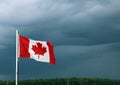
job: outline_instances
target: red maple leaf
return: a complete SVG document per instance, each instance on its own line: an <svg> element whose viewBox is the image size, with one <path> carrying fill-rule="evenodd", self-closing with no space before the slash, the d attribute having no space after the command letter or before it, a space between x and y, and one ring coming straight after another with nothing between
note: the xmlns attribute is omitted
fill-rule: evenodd
<svg viewBox="0 0 120 85"><path fill-rule="evenodd" d="M32 50L36 53L34 54L38 54L38 60L40 57L40 55L44 55L46 52L46 48L41 46L43 45L42 44L38 42L36 44L38 45L32 45Z"/></svg>

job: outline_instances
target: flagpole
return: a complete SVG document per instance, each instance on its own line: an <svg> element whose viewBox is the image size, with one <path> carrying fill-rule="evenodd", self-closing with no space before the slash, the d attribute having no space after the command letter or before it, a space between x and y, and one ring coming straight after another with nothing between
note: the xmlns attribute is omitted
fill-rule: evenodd
<svg viewBox="0 0 120 85"><path fill-rule="evenodd" d="M18 34L18 30L16 30L16 74L15 72L16 78L16 84L14 85L18 85L18 36L19 38Z"/></svg>

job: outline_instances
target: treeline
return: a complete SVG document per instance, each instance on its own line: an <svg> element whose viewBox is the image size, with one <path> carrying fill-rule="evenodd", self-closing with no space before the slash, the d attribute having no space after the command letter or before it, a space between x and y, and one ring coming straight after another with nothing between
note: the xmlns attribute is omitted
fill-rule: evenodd
<svg viewBox="0 0 120 85"><path fill-rule="evenodd" d="M91 78L57 78L55 79L46 79L32 80L22 80L18 82L18 85L120 85L120 80L115 80L105 79ZM1 85L15 85L15 81L10 81L12 80L6 81L2 81L1 79L0 84Z"/></svg>

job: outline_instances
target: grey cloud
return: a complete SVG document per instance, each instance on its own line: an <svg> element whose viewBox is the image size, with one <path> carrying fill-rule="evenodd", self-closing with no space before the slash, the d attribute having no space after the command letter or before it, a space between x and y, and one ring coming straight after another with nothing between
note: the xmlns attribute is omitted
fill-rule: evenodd
<svg viewBox="0 0 120 85"><path fill-rule="evenodd" d="M62 28L65 30L63 31L62 29L60 30L54 29L61 35L58 35L60 39L64 39L63 42L67 42L68 41L69 43L73 41L78 42L78 44L82 42L82 44L101 44L108 43L119 42L119 37L116 36L119 36L120 31L118 26L115 25L119 23L119 18L115 18L115 17L119 17L119 12L117 6L119 5L115 2L112 2L107 5L108 6L103 6L100 4L91 6L91 7L83 11L78 11L78 13L75 13L75 15L72 13L74 15L65 16L65 20L63 16L63 18L60 23L61 27ZM51 23L49 24L58 24L55 22ZM55 26L57 27L55 28L60 28L60 27ZM116 9L118 10L113 10ZM73 12L75 11L71 11ZM58 18L57 20L59 20ZM97 37L96 35L97 33ZM72 37L74 38L71 38ZM67 41L64 41L65 40Z"/></svg>
<svg viewBox="0 0 120 85"><path fill-rule="evenodd" d="M19 24L26 24L32 22L30 23L34 22L39 19L40 20L44 21L44 20L55 17L56 16L66 16L66 12L68 16L68 13L72 13L73 11L76 12L83 9L84 8L86 8L83 6L87 3L83 3L88 1L81 1L83 0L78 1L78 0L70 2L69 4L68 2L70 1L64 0L66 1L57 1L51 0L53 1L46 0L42 1L34 0L36 1L30 0L29 1L29 2L26 0L27 1L14 0L13 1L9 2L11 1L6 1L0 5L1 11L0 10L1 15L0 17L1 19L1 23ZM93 0L92 3L94 3ZM73 9L77 8L76 9L76 10ZM19 10L22 9L24 10ZM17 16L16 14L17 12ZM77 4L79 5L76 5Z"/></svg>
<svg viewBox="0 0 120 85"><path fill-rule="evenodd" d="M8 26L0 26L0 44L1 46L0 47L6 48L8 44L12 44L14 39L13 38L14 34L15 36L14 30L15 32L15 28Z"/></svg>
<svg viewBox="0 0 120 85"><path fill-rule="evenodd" d="M4 79L8 78L4 75L1 75L0 73L0 79L6 80Z"/></svg>
<svg viewBox="0 0 120 85"><path fill-rule="evenodd" d="M119 46L119 44L110 44L108 45L101 45L97 46L99 45L93 46L64 46L56 47L56 53L61 56L58 56L58 61L61 58L62 63L63 61L62 65L68 69L65 69L67 74L71 75L72 76L78 76L85 77L83 76L90 77L99 77L103 76L105 78L109 78L107 77L111 78L114 77L115 79L119 79L119 71L120 69L118 69L119 67L119 52L114 51L113 49L115 45ZM102 70L101 68L102 66ZM62 51L59 51L60 50Z"/></svg>

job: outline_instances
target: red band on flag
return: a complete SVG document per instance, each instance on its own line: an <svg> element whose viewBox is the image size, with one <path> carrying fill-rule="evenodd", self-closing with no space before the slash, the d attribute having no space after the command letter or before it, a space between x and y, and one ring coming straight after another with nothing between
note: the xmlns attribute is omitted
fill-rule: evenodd
<svg viewBox="0 0 120 85"><path fill-rule="evenodd" d="M54 55L53 46L50 42L47 42L48 47L50 56L50 62L51 64L55 64L56 62Z"/></svg>
<svg viewBox="0 0 120 85"><path fill-rule="evenodd" d="M21 36L19 36L20 48L20 57L23 58L30 58L30 53L28 52L29 46L29 39L25 37Z"/></svg>

